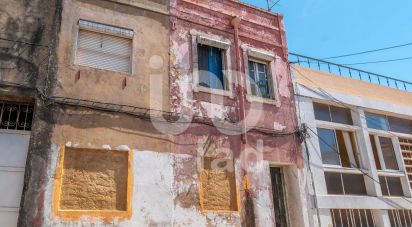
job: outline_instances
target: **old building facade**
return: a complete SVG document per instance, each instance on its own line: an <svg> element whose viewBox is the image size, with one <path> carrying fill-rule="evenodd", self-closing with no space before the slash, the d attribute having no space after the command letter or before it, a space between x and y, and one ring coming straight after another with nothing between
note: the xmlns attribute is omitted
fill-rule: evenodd
<svg viewBox="0 0 412 227"><path fill-rule="evenodd" d="M236 1L200 1L178 0L167 1L95 0L76 0L44 1L38 0L27 5L25 1L8 1L0 23L3 35L1 81L2 123L0 138L2 162L0 172L1 182L11 182L7 190L1 187L1 192L6 199L0 199L0 216L5 226L47 226L310 226L306 216L305 179L293 90L287 62L287 47L282 15L267 12Z"/></svg>
<svg viewBox="0 0 412 227"><path fill-rule="evenodd" d="M291 70L296 83L297 104L300 122L306 124L307 134L303 148L307 163L306 168L309 173L307 180L308 185L309 217L312 226L376 226L383 227L412 226L411 171L412 107L412 83L319 60L298 55L291 55L293 60Z"/></svg>

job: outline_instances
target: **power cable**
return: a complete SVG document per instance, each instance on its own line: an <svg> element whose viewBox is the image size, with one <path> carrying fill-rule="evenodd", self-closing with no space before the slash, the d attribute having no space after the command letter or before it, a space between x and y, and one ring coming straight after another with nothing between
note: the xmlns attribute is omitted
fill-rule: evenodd
<svg viewBox="0 0 412 227"><path fill-rule="evenodd" d="M309 78L304 75L291 65L291 67L295 69L296 72L300 75L305 78L316 86L322 94L328 97L332 101L339 104L340 105L345 107L351 111L357 114L361 114L356 110L353 110L352 107L349 106L345 103L336 98L332 95L318 86L318 85ZM373 177L366 173L365 175L369 178L381 185L381 183L377 180L373 178ZM387 131L387 133L391 134L391 135L399 138L399 136L395 134L390 131ZM320 136L315 133L312 129L308 128L313 133L320 139L322 140ZM412 201L410 201L403 197L400 197L404 200L410 203L412 203ZM374 120L377 126L378 124L378 120L372 119L373 122ZM356 169L360 170L363 174L363 169L359 168ZM329 146L329 144L324 141L323 142ZM296 88L298 89L297 85ZM332 149L335 150L335 148Z"/></svg>
<svg viewBox="0 0 412 227"><path fill-rule="evenodd" d="M349 54L335 56L324 58L323 58L324 60L340 58L352 56L365 54L370 53L377 52L385 50L393 49L403 47L412 45L412 43L405 43L407 44L403 44L389 47L382 48L371 50L365 51Z"/></svg>
<svg viewBox="0 0 412 227"><path fill-rule="evenodd" d="M44 47L48 47L46 48L50 47L48 45L33 43L19 40L15 40L6 38L0 37L0 40L8 41L11 42L24 44L29 45Z"/></svg>
<svg viewBox="0 0 412 227"><path fill-rule="evenodd" d="M319 226L321 226L320 210L318 204L317 197L316 188L314 180L314 175L311 166L310 159L310 154L307 143L306 138L307 133L306 128L307 127L302 127L300 136L301 142L305 142L304 143L307 159L308 172L310 173L311 179L311 184L314 195L314 206L315 206L318 223ZM297 112L300 124L302 122L300 102L300 101L298 98L297 108ZM300 97L299 88L298 90L297 82L295 82L296 95L297 93L298 97ZM290 78L292 78L292 74L290 68L293 66L289 63L288 62L290 74Z"/></svg>
<svg viewBox="0 0 412 227"><path fill-rule="evenodd" d="M398 61L411 60L412 58L412 57L408 57L404 58L392 59L387 60L373 61L367 62L351 63L345 64L347 63L343 63L341 64L347 66L356 65L363 65L370 64L383 63L394 62Z"/></svg>

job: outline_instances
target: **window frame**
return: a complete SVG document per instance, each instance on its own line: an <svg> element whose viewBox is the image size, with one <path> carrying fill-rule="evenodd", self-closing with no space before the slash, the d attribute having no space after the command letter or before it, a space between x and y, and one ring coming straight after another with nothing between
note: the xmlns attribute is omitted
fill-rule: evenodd
<svg viewBox="0 0 412 227"><path fill-rule="evenodd" d="M134 71L133 63L134 57L133 58L134 46L134 39L135 37L133 29L121 27L120 26L112 25L104 23L97 22L87 19L79 18L76 23L76 31L75 35L73 49L74 47L73 53L72 62L75 66L91 68L101 70L129 75L132 75ZM129 72L119 71L110 69L106 69L94 66L86 65L78 63L77 58L79 46L79 38L80 30L83 30L98 33L103 35L107 35L127 39L129 39L131 43L130 56L129 68ZM113 32L104 29L103 27L110 27L114 29L123 30L128 30L129 33L116 33L113 29ZM101 27L95 27L91 25L87 25L86 23L103 26ZM84 22L83 24L80 22Z"/></svg>
<svg viewBox="0 0 412 227"><path fill-rule="evenodd" d="M342 194L330 194L328 190L327 194L332 196L336 195L341 196L368 196L368 191L365 180L364 174L360 171L341 171L338 169L333 169L335 170L330 169L330 170L325 171L325 178L326 188L328 188L328 184L326 178L327 180L326 174L332 174L339 175L340 180L339 180L341 185L340 186L342 189ZM348 191L344 189L346 188L345 186L344 175L355 175L363 178L363 185L365 190L365 194L353 194L346 192Z"/></svg>
<svg viewBox="0 0 412 227"><path fill-rule="evenodd" d="M342 163L339 151L339 147L337 147L337 150L339 155L339 159L340 165L338 165L324 164L322 160L322 165L327 168L335 169L348 170L355 170L362 169L363 165L362 160L359 149L359 144L358 140L357 135L356 133L359 127L350 125L346 125L338 123L321 121L320 120L316 120L316 127L322 129L324 129L333 130L335 134L335 138L337 146L339 146L339 143L338 143L336 130L342 131L342 133L346 133L350 136L353 135L353 144L355 148L352 147L352 151L347 150L349 158L350 160L351 154L355 162L358 166L356 167L346 167L342 166ZM344 137L345 141L344 139L345 145L350 142L352 145L352 141L347 141L347 138ZM356 159L358 160L356 163Z"/></svg>
<svg viewBox="0 0 412 227"><path fill-rule="evenodd" d="M264 71L267 83L266 87L267 85L268 95L271 97L266 97L255 95L257 94L252 94L252 89L251 90L251 95L265 99L273 99L273 93L272 89L273 89L271 77L269 73L268 67L268 63L263 61L258 60L251 58L253 59L249 59L248 64L248 68L251 62L253 64L253 68L254 74L253 76L255 81L259 79L259 72L260 74L258 67L259 64L264 66ZM250 80L251 75L249 74L248 77L249 75L248 79ZM250 87L252 88L252 84L250 82ZM248 73L250 73L250 69L249 67L249 71ZM258 89L258 87L255 88Z"/></svg>
<svg viewBox="0 0 412 227"><path fill-rule="evenodd" d="M233 90L233 81L231 69L231 41L223 38L205 34L193 30L190 31L191 39L191 51L192 73L193 78L192 87L193 92L202 92L234 98L235 96ZM223 86L227 89L217 89L204 87L199 85L200 77L199 72L198 49L198 44L201 44L222 49L223 53L222 60L223 76L224 82L228 82Z"/></svg>
<svg viewBox="0 0 412 227"><path fill-rule="evenodd" d="M376 160L374 160L375 162L375 166L378 172L397 173L401 173L404 168L403 162L403 158L400 155L402 154L400 148L400 146L398 142L398 138L393 136L394 135L389 135L386 133L381 133L377 132L374 130L369 130L369 136L374 138L380 165L382 169L378 169L376 165ZM386 168L386 164L384 159L380 142L380 137L389 138L392 142L393 150L398 168L399 169L388 169ZM373 151L372 142L373 141L370 141L370 145Z"/></svg>
<svg viewBox="0 0 412 227"><path fill-rule="evenodd" d="M242 45L244 62L245 73L246 89L247 93L246 96L246 100L250 102L256 102L274 105L278 107L280 106L279 96L278 91L278 85L276 75L276 69L275 64L278 56L272 53L268 52L264 50L257 49L246 45ZM271 98L267 98L258 96L252 94L251 83L249 76L249 61L260 63L266 65L266 75L268 79L268 87L270 91Z"/></svg>

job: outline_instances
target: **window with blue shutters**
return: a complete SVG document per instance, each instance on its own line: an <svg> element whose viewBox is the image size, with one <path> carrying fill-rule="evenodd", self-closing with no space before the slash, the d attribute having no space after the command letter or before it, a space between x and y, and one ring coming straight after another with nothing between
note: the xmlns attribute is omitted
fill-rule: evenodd
<svg viewBox="0 0 412 227"><path fill-rule="evenodd" d="M200 44L198 44L198 55L199 77L199 86L214 89L226 90L227 86L224 79L223 68L223 58L224 50L219 48Z"/></svg>

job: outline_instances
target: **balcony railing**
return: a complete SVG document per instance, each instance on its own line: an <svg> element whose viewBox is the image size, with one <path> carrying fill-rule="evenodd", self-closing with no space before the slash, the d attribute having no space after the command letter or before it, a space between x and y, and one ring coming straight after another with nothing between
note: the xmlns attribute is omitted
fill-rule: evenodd
<svg viewBox="0 0 412 227"><path fill-rule="evenodd" d="M396 89L403 90L410 92L412 91L412 83L382 75L342 65L302 55L293 53L289 53L289 59L290 63L299 65L304 67L308 67L314 69L327 72L338 75L359 80L389 87Z"/></svg>

